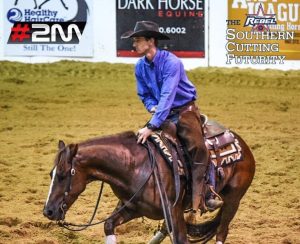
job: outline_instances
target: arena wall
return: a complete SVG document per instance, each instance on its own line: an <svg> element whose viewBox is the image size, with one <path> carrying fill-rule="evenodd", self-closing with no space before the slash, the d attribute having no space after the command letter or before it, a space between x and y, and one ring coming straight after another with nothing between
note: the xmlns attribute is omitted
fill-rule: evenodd
<svg viewBox="0 0 300 244"><path fill-rule="evenodd" d="M117 57L116 48L116 34L116 1L108 0L94 0L90 9L93 22L93 57L86 58L52 57L38 56L26 57L8 56L4 55L4 50L7 40L3 38L4 21L0 21L0 60L19 61L29 63L52 62L64 59L71 60L77 60L95 62L126 63L136 63L137 58L129 58ZM300 62L295 60L287 60L282 64L271 65L271 64L266 65L226 64L226 47L227 10L227 1L219 1L207 0L205 6L205 33L209 33L205 37L205 58L182 58L186 69L192 69L198 67L216 66L219 67L247 67L263 69L267 68L274 69L280 69L284 70L300 68ZM3 8L3 0L0 11L0 15L2 20L6 17Z"/></svg>

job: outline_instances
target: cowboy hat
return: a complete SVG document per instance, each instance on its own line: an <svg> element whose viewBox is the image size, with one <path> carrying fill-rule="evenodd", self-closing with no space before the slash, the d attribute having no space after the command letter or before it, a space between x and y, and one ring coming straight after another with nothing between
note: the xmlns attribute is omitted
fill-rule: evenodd
<svg viewBox="0 0 300 244"><path fill-rule="evenodd" d="M121 39L125 39L135 37L152 37L159 40L169 40L170 38L166 35L163 34L159 32L159 27L157 23L150 21L137 21L135 25L134 30L132 30L128 31L121 35Z"/></svg>

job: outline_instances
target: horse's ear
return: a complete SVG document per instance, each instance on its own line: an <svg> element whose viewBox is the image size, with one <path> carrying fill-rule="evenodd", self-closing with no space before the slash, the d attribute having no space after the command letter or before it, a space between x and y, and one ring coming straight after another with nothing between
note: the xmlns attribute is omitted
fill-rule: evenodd
<svg viewBox="0 0 300 244"><path fill-rule="evenodd" d="M71 144L70 147L70 151L71 157L75 157L76 153L77 155L78 148L78 144Z"/></svg>
<svg viewBox="0 0 300 244"><path fill-rule="evenodd" d="M61 149L65 148L65 143L61 140L59 140L58 147L59 150L63 150Z"/></svg>

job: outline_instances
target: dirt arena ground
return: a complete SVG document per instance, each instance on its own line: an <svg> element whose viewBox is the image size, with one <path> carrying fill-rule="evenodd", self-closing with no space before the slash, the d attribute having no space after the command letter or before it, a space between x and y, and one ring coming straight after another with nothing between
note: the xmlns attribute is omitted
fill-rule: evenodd
<svg viewBox="0 0 300 244"><path fill-rule="evenodd" d="M58 139L63 139L66 143L78 142L92 137L108 135L128 130L137 131L149 117L136 95L132 65L100 63L64 62L49 64L25 64L6 62L0 62L0 223L0 243L39 243L104 243L103 224L81 232L71 232L63 230L42 216L43 203L47 197L50 180L49 174L57 148ZM227 243L300 243L300 121L300 71L288 71L239 69L200 68L188 72L189 77L197 87L199 98L198 103L203 113L227 126L241 135L251 147L257 162L256 174L253 183L242 201L238 212L231 225ZM116 229L119 243L147 243L159 223L146 219L137 219ZM98 193L99 183L92 183L68 213L67 220L82 223L87 221L92 213ZM108 216L115 206L117 201L106 184L103 200L98 211L97 219ZM163 243L171 243L167 240Z"/></svg>

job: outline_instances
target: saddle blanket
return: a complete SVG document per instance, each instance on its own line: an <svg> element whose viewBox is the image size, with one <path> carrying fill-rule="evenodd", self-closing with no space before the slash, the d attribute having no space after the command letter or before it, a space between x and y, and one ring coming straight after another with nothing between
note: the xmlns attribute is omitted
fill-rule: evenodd
<svg viewBox="0 0 300 244"><path fill-rule="evenodd" d="M208 149L211 161L215 167L223 167L229 164L237 162L242 160L243 159L242 150L240 143L233 133L228 130L225 131L225 132L220 135L209 138L205 138L205 142L207 149Z"/></svg>
<svg viewBox="0 0 300 244"><path fill-rule="evenodd" d="M152 142L153 142L160 152L163 157L172 168L174 162L176 166L177 166L179 175L185 175L183 163L180 159L179 155L177 154L179 153L174 147L173 149L174 144L169 140L171 139L166 138L164 134L161 130L159 130L151 134L150 138ZM175 163L174 160L173 156L177 156L176 157Z"/></svg>
<svg viewBox="0 0 300 244"><path fill-rule="evenodd" d="M238 162L243 159L242 149L238 140L233 133L228 130L218 135L209 138L205 138L205 143L210 157L210 161L216 168L223 167L232 163ZM161 154L171 167L173 166L173 157L174 155L178 156L176 149L172 149L172 144L168 139L164 136L162 131L157 131L150 136L151 140L156 146L159 150ZM180 157L176 157L176 163L180 175L184 175L183 163ZM171 149L173 152L171 154Z"/></svg>

